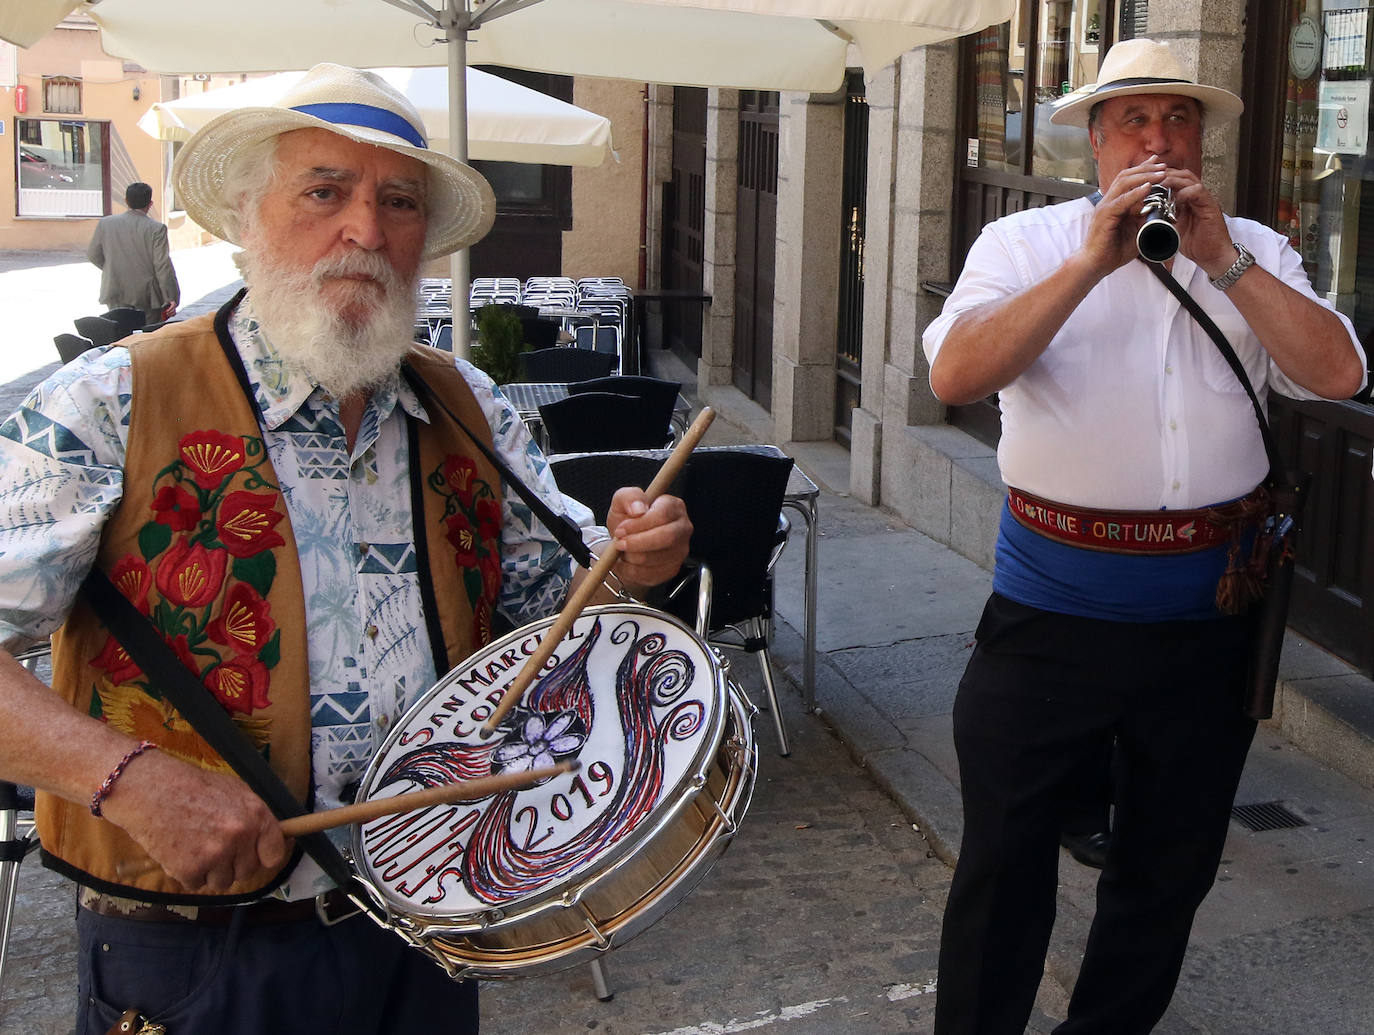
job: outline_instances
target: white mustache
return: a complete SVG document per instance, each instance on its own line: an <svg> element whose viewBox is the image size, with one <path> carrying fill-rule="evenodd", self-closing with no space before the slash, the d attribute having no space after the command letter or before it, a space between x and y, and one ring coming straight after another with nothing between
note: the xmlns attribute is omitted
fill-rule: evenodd
<svg viewBox="0 0 1374 1035"><path fill-rule="evenodd" d="M376 281L384 287L388 293L399 287L399 278L394 269L386 260L376 253L359 251L345 253L321 259L311 270L312 279L318 285L331 278L364 276Z"/></svg>

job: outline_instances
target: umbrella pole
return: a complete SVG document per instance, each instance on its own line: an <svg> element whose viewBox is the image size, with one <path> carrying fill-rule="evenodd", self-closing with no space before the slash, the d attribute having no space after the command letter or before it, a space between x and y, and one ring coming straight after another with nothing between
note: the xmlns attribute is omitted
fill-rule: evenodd
<svg viewBox="0 0 1374 1035"><path fill-rule="evenodd" d="M451 155L465 164L468 160L466 65L469 15L466 9L466 0L446 0L443 22L447 43L449 94L449 138ZM469 252L466 248L453 253L450 259L452 322L452 345L455 356L465 359L469 357L470 316L468 302L470 287L470 269Z"/></svg>

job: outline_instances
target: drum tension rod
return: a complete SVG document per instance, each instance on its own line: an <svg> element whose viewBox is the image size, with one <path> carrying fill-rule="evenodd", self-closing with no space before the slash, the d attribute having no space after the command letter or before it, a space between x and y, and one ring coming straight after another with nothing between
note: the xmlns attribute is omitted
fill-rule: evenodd
<svg viewBox="0 0 1374 1035"><path fill-rule="evenodd" d="M584 902L578 900L576 904L578 910L582 913L587 929L600 949L607 950L611 949L611 942L598 928L595 918Z"/></svg>
<svg viewBox="0 0 1374 1035"><path fill-rule="evenodd" d="M711 797L710 804L719 817L727 833L731 835L735 833L737 829L735 821L723 811L719 802Z"/></svg>

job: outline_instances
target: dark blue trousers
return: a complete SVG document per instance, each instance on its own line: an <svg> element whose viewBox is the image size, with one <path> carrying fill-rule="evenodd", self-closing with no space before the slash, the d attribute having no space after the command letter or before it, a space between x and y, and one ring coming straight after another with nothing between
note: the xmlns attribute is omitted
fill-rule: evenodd
<svg viewBox="0 0 1374 1035"><path fill-rule="evenodd" d="M235 921L220 927L111 918L78 907L78 986L77 1035L104 1035L127 1008L135 1007L151 1020L166 1026L168 1035L236 1035L277 1032L299 1035L407 1035L435 1029L458 1035L478 1032L478 1000L476 982L455 982L431 959L361 914L330 927L313 920L252 926Z"/></svg>
<svg viewBox="0 0 1374 1035"><path fill-rule="evenodd" d="M1250 624L1248 619L1133 624L1064 616L1027 607L993 594L978 628L976 647L959 687L953 719L966 824L942 930L935 1029L938 1034L1022 1035L1033 1005L1055 916L1059 829L1076 799L1071 781L1093 771L1115 736L1119 757L1111 849L1097 887L1097 908L1062 1035L1147 1033L1163 1014L1173 993L1196 910L1212 886L1225 842L1230 810L1255 726L1241 711Z"/></svg>

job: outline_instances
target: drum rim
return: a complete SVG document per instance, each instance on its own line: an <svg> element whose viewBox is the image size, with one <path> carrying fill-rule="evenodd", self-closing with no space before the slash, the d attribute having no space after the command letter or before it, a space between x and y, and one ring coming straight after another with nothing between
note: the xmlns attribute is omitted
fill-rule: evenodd
<svg viewBox="0 0 1374 1035"><path fill-rule="evenodd" d="M700 886L731 844L752 801L758 775L757 744L751 732L756 710L740 686L728 681L727 696L731 714L743 736L738 750L743 754L733 797L716 802L723 821L712 825L710 836L704 836L694 847L693 853L679 861L675 880L653 886L651 898L608 932L609 944L601 948L591 940L575 944L571 937L544 951L523 948L529 959L514 952L505 958L496 949L478 953L444 942L446 936L465 936L490 927L445 925L438 921L415 921L409 929L421 949L461 977L496 980L552 974L573 967L622 947L669 914ZM583 895L598 881L612 877L616 868L634 861L627 855L605 870L597 872L578 892ZM554 907L555 903L544 903L540 911Z"/></svg>
<svg viewBox="0 0 1374 1035"><path fill-rule="evenodd" d="M486 905L477 910L444 914L412 912L413 903L400 901L374 872L362 845L362 823L350 826L349 843L357 876L384 905L389 915L402 918L412 930L429 930L440 924L453 932L497 929L516 925L550 908L560 908L570 890L591 884L633 854L644 841L656 835L696 799L698 792L691 787L708 773L728 725L732 689L726 663L705 639L675 616L640 603L596 605L585 609L578 619L606 615L647 617L675 628L692 640L709 662L714 706L705 723L694 754L673 786L665 790L643 826L634 828L581 869L558 881L506 903ZM409 721L455 680L455 674L464 670L473 659L497 654L504 648L527 637L532 630L553 625L556 615L517 628L463 659L416 700L393 725L359 780L357 800L362 800L376 778L382 762L398 740L409 732Z"/></svg>

